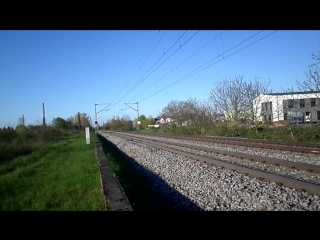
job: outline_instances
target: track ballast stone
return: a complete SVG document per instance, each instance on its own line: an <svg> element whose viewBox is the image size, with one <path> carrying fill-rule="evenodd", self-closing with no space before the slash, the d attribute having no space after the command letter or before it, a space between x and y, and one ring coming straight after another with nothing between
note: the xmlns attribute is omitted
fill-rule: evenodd
<svg viewBox="0 0 320 240"><path fill-rule="evenodd" d="M170 189L174 189L189 200L185 206L184 210L199 210L212 211L210 210L237 211L263 210L272 211L297 211L301 210L312 211L320 211L320 202L319 197L311 194L282 186L278 186L275 182L264 182L236 172L192 160L180 155L161 150L144 144L132 141L122 141L118 146L122 151L132 158L142 166L161 178L169 185L167 196L174 198L175 196ZM108 136L108 140L117 145L122 139L122 138L102 133L104 137ZM154 182L155 189L163 187ZM181 199L172 199L176 202L181 202ZM190 201L196 205L190 205Z"/></svg>

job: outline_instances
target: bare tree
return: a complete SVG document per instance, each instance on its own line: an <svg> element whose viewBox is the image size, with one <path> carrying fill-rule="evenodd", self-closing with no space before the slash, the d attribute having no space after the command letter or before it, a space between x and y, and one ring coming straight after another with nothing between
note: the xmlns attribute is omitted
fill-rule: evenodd
<svg viewBox="0 0 320 240"><path fill-rule="evenodd" d="M214 108L221 113L225 113L227 115L226 118L235 121L239 120L241 118L250 118L254 121L257 117L256 115L257 107L254 107L254 101L260 94L264 94L272 92L270 89L270 80L266 82L261 81L257 76L252 80L246 81L243 76L237 76L233 78L226 79L217 83L210 91L209 100Z"/></svg>
<svg viewBox="0 0 320 240"><path fill-rule="evenodd" d="M303 82L296 81L296 83L300 91L320 91L320 70L318 64L319 66L320 60L320 51L318 51L318 54L311 54L311 57L314 61L315 62L308 66L308 69L305 74L306 76L306 80L302 81ZM320 94L317 94L317 98L320 98Z"/></svg>
<svg viewBox="0 0 320 240"><path fill-rule="evenodd" d="M212 112L210 108L206 102L201 102L189 97L186 101L180 101L174 100L168 103L167 107L164 107L160 116L167 117L172 117L175 123L166 123L161 125L162 130L167 130L173 127L183 127L188 130L189 133L194 134L203 134L207 131L210 126L210 120L212 120Z"/></svg>
<svg viewBox="0 0 320 240"><path fill-rule="evenodd" d="M18 120L18 125L20 125L24 126L25 124L24 125L24 121L23 117L19 117Z"/></svg>
<svg viewBox="0 0 320 240"><path fill-rule="evenodd" d="M172 117L179 126L183 126L183 125L187 126L194 122L197 114L197 110L198 104L196 100L191 98L187 99L189 100L183 101L173 100L168 103L167 106L162 109L162 113L160 115L164 117Z"/></svg>
<svg viewBox="0 0 320 240"><path fill-rule="evenodd" d="M254 107L254 102L258 97L259 95L264 94L264 95L272 93L273 91L270 87L271 82L270 79L267 81L261 81L260 78L256 77L252 80L250 80L246 82L245 91L244 93L247 100L244 104L244 109L249 111L250 113L251 120L257 122L257 109L261 107L262 107L261 103L257 106L259 107ZM270 99L264 98L268 101Z"/></svg>
<svg viewBox="0 0 320 240"><path fill-rule="evenodd" d="M166 118L166 117L173 116L175 120L178 124L180 126L183 124L184 120L182 116L181 107L181 101L176 100L172 100L163 108L161 113L159 113L159 116Z"/></svg>
<svg viewBox="0 0 320 240"><path fill-rule="evenodd" d="M216 83L211 90L209 96L211 103L218 112L223 113L227 113L233 110L236 114L239 110L243 110L245 106L246 100L244 92L245 92L245 82L243 76L237 76L233 79L230 78Z"/></svg>
<svg viewBox="0 0 320 240"><path fill-rule="evenodd" d="M90 116L86 113L81 113L80 116L81 126L84 127L90 127L91 123L90 122Z"/></svg>
<svg viewBox="0 0 320 240"><path fill-rule="evenodd" d="M131 119L129 115L127 114L123 114L121 119L125 121L131 121Z"/></svg>
<svg viewBox="0 0 320 240"><path fill-rule="evenodd" d="M122 128L121 130L124 131L131 131L133 130L133 126L130 116L126 114L123 114L121 119L122 125L121 124Z"/></svg>
<svg viewBox="0 0 320 240"><path fill-rule="evenodd" d="M196 123L197 130L201 132L201 134L206 134L210 129L214 120L216 117L210 106L207 101L201 101L203 102L198 102L196 106L197 107L196 118L195 125Z"/></svg>
<svg viewBox="0 0 320 240"><path fill-rule="evenodd" d="M82 127L90 127L90 116L86 113L80 113L80 112L73 115L66 119L66 122L69 129L73 128L77 128L80 129Z"/></svg>

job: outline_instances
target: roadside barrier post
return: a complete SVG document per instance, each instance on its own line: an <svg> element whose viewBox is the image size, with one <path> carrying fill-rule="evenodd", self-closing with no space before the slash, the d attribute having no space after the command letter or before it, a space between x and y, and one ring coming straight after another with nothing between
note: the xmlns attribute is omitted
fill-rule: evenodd
<svg viewBox="0 0 320 240"><path fill-rule="evenodd" d="M89 127L87 127L85 128L86 138L86 144L90 144L90 134Z"/></svg>

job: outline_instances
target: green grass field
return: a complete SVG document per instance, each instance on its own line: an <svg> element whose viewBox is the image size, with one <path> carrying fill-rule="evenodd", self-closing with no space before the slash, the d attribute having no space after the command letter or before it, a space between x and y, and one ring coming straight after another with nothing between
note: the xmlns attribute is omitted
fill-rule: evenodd
<svg viewBox="0 0 320 240"><path fill-rule="evenodd" d="M0 210L3 211L97 211L107 210L104 203L101 187L98 163L95 156L95 148L94 144L86 145L84 134L79 134L55 143L49 144L39 150L37 150L26 156L17 157L9 162L0 163ZM91 141L96 138L94 133L91 133Z"/></svg>

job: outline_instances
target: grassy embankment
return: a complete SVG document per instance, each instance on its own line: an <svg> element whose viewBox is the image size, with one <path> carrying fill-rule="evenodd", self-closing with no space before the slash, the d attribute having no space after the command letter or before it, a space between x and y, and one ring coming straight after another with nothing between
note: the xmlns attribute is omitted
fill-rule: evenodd
<svg viewBox="0 0 320 240"><path fill-rule="evenodd" d="M76 210L106 210L101 189L98 164L95 155L94 144L85 145L85 136L82 132L61 131L50 128L44 129L39 127L20 132L12 129L10 133L0 129L0 210L36 211L59 210L73 211ZM95 139L95 134L91 133L91 140Z"/></svg>

